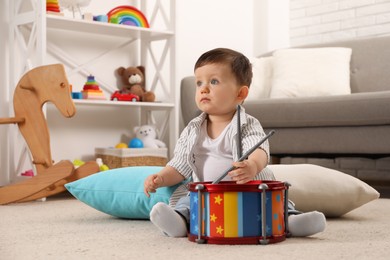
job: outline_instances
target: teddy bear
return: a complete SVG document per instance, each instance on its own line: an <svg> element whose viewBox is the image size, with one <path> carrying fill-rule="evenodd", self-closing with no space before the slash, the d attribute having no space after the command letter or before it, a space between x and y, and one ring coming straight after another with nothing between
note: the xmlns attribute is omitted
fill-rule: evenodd
<svg viewBox="0 0 390 260"><path fill-rule="evenodd" d="M154 125L143 125L141 126L134 127L134 131L137 138L141 140L144 148L163 148L167 147L165 143L157 139L157 132Z"/></svg>
<svg viewBox="0 0 390 260"><path fill-rule="evenodd" d="M121 67L117 69L117 73L121 78L123 85L121 88L121 93L129 93L134 94L140 97L140 101L149 102L155 102L155 94L151 91L146 91L145 86L145 68L142 66L138 66L136 67L129 67L127 68Z"/></svg>

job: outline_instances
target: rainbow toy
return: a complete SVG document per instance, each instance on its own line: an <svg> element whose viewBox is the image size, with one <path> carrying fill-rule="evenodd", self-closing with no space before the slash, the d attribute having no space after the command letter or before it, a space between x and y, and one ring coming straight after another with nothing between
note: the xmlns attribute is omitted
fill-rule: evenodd
<svg viewBox="0 0 390 260"><path fill-rule="evenodd" d="M134 7L130 6L118 6L111 10L107 13L109 23L121 24L139 27L149 28L149 24L146 18L142 12Z"/></svg>

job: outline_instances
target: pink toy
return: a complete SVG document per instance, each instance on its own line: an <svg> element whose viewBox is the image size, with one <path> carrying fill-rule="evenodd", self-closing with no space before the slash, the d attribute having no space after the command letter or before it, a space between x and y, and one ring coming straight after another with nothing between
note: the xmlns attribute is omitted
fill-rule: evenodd
<svg viewBox="0 0 390 260"><path fill-rule="evenodd" d="M33 170L29 169L31 170L27 170L19 175L24 176L33 177L34 175L34 174Z"/></svg>

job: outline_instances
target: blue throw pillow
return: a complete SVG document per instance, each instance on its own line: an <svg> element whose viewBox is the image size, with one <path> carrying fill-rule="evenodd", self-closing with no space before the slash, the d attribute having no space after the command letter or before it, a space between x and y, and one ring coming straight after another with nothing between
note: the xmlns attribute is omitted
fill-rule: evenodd
<svg viewBox="0 0 390 260"><path fill-rule="evenodd" d="M73 182L64 184L68 191L79 200L98 210L113 216L121 218L136 219L149 219L149 214L152 207L158 202L163 202L168 203L171 195L178 185L171 187L164 187L157 189L157 193L152 193L149 199L143 192L143 184L145 179L148 175L156 173L164 167L157 166L139 166L137 167L127 167L114 169L97 173Z"/></svg>

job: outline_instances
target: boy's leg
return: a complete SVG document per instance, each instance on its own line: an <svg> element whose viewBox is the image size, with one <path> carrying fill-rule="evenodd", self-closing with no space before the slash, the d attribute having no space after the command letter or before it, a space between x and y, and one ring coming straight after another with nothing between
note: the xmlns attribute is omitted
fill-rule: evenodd
<svg viewBox="0 0 390 260"><path fill-rule="evenodd" d="M298 212L300 211L295 210L295 206L293 202L289 201L288 208L288 215L289 213L288 222L289 231L293 237L304 237L313 235L320 232L324 231L326 224L326 219L323 213L315 211L304 213Z"/></svg>
<svg viewBox="0 0 390 260"><path fill-rule="evenodd" d="M150 218L151 222L159 228L162 232L171 237L185 237L187 234L187 225L189 218L189 196L180 199L176 205L175 210L168 205L160 202L155 205L152 209L150 213Z"/></svg>
<svg viewBox="0 0 390 260"><path fill-rule="evenodd" d="M323 213L317 211L308 212L296 215L290 215L288 218L289 231L290 231L292 236L297 237L304 237L313 235L320 232L324 231L326 224L326 219Z"/></svg>

